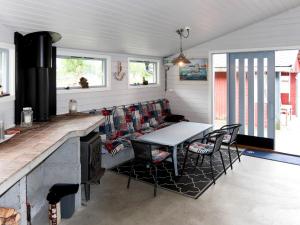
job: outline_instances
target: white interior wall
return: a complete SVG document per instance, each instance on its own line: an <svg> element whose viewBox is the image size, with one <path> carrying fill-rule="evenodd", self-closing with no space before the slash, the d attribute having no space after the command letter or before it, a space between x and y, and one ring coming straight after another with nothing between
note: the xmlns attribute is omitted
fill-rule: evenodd
<svg viewBox="0 0 300 225"><path fill-rule="evenodd" d="M225 52L231 50L251 50L282 48L298 49L300 45L300 7L290 10L278 15L223 36L192 48L185 51L184 52L188 58L209 58L209 52L216 51ZM165 96L170 99L170 102L173 112L186 115L189 120L201 122L212 122L211 117L211 109L212 99L210 91L210 86L211 78L209 74L208 81L179 81L179 72L177 67L172 67L168 73L168 90Z"/></svg>
<svg viewBox="0 0 300 225"><path fill-rule="evenodd" d="M140 102L141 101L145 101L157 99L164 98L165 94L164 85L164 72L162 68L162 60L160 63L160 69L159 67L160 75L160 86L151 87L150 85L145 87L133 88L128 87L128 58L133 57L139 57L137 56L128 55L120 54L109 54L111 57L111 76L113 76L113 73L117 71L117 63L119 60L122 64L122 67L126 74L122 81L119 81L111 77L111 86L110 90L100 91L74 93L66 91L57 94L57 113L60 114L68 112L68 104L70 99L77 99L79 111L83 111L93 109L99 109L99 108ZM109 55L104 53L103 55ZM139 58L145 58L144 56ZM152 57L148 58L156 59ZM156 58L160 60L162 59Z"/></svg>

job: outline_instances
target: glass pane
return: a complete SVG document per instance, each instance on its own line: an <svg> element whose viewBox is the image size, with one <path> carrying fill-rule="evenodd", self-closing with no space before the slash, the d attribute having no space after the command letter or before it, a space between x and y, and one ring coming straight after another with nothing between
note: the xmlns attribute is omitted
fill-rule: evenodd
<svg viewBox="0 0 300 225"><path fill-rule="evenodd" d="M138 61L130 61L129 66L129 84L132 85L136 85L143 84L146 80L148 83L149 84L156 84L157 82L157 64L156 62Z"/></svg>
<svg viewBox="0 0 300 225"><path fill-rule="evenodd" d="M89 87L106 86L106 70L105 72L106 64L106 59L93 59L81 58L69 57L71 58L57 57L57 88L64 88L68 87L72 88L80 87L79 82L81 77L86 78L89 84Z"/></svg>

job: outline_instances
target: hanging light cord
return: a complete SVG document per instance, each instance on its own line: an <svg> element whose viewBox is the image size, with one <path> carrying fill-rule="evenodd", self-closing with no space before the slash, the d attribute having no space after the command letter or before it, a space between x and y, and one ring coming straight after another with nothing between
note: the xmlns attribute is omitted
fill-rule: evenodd
<svg viewBox="0 0 300 225"><path fill-rule="evenodd" d="M182 38L188 38L190 33L190 28L188 27L184 28L181 28L176 31L176 32L180 37L180 50L181 54L183 52L182 43ZM186 35L185 33L186 30Z"/></svg>

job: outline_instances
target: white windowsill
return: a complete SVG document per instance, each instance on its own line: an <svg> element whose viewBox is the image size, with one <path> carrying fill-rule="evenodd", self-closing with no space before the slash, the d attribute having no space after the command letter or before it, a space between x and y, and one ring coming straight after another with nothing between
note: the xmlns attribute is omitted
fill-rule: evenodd
<svg viewBox="0 0 300 225"><path fill-rule="evenodd" d="M133 89L138 88L153 88L160 87L160 84L150 84L146 85L129 85L128 87Z"/></svg>
<svg viewBox="0 0 300 225"><path fill-rule="evenodd" d="M11 96L0 97L0 103L8 102L13 101L15 100L15 96L13 95L9 95Z"/></svg>
<svg viewBox="0 0 300 225"><path fill-rule="evenodd" d="M57 89L57 94L67 94L80 93L84 93L97 92L108 91L112 89L110 87L106 87L100 88L100 87L98 88L80 88L76 89L78 88L71 89L73 88L69 89Z"/></svg>

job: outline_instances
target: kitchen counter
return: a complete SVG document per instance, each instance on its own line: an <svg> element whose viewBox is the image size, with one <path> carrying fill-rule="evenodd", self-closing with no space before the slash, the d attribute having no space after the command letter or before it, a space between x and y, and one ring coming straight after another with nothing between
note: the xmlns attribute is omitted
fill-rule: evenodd
<svg viewBox="0 0 300 225"><path fill-rule="evenodd" d="M97 115L77 114L75 115L70 115L58 116L54 118L49 122L41 123L35 123L32 128L21 130L21 133L16 135L8 141L0 144L0 196L15 184L41 163L70 138L85 136L95 129L104 121L104 117Z"/></svg>

